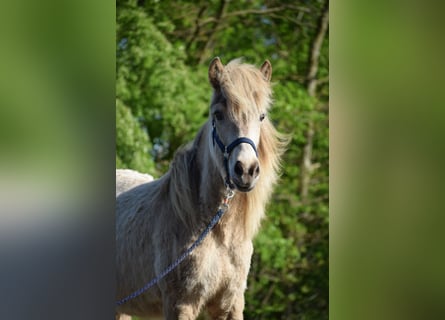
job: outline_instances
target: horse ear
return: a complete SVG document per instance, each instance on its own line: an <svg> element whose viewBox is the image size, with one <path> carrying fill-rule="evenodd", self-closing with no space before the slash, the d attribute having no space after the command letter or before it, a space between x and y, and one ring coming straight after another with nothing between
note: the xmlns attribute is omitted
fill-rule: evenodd
<svg viewBox="0 0 445 320"><path fill-rule="evenodd" d="M224 69L224 67L219 57L216 57L211 61L208 72L209 81L211 84L215 89L219 88L219 83L220 77Z"/></svg>
<svg viewBox="0 0 445 320"><path fill-rule="evenodd" d="M265 61L261 67L260 70L264 77L268 82L271 80L272 72L272 68L271 64L269 60L265 60Z"/></svg>

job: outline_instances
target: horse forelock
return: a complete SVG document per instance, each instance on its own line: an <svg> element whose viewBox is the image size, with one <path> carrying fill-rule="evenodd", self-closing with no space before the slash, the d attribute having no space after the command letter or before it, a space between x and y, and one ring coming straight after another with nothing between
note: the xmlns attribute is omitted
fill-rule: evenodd
<svg viewBox="0 0 445 320"><path fill-rule="evenodd" d="M270 108L272 94L270 84L264 77L259 69L252 65L248 64L242 64L240 59L235 59L228 63L225 67L220 79L220 89L215 92L213 103L217 103L221 101L227 101L229 115L235 119L241 119L241 117L249 117L249 115L257 115L265 112Z"/></svg>

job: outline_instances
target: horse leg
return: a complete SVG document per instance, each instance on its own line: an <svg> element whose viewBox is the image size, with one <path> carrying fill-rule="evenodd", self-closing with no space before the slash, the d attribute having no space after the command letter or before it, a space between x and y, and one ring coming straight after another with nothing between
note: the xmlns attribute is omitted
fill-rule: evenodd
<svg viewBox="0 0 445 320"><path fill-rule="evenodd" d="M131 320L131 316L124 314L116 314L115 317L116 320Z"/></svg>
<svg viewBox="0 0 445 320"><path fill-rule="evenodd" d="M178 301L175 299L168 299L164 301L164 306L163 310L164 312L164 316L166 320L195 320L198 316L202 305L202 301L195 301L192 303L187 303L183 301Z"/></svg>
<svg viewBox="0 0 445 320"><path fill-rule="evenodd" d="M244 296L244 292L240 292L236 297L230 311L227 319L240 320L244 319L243 318L243 312L245 304Z"/></svg>
<svg viewBox="0 0 445 320"><path fill-rule="evenodd" d="M225 320L230 319L237 320L243 320L244 298L244 294L243 292L236 294L230 293L229 295L227 292L214 299L208 306L208 312L211 318L212 319Z"/></svg>

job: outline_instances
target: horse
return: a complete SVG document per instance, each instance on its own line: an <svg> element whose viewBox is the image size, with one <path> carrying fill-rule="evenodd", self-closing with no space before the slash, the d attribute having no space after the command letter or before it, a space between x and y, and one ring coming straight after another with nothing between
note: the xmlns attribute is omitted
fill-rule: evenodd
<svg viewBox="0 0 445 320"><path fill-rule="evenodd" d="M195 319L204 311L213 319L243 319L244 298L253 250L253 239L265 214L265 207L277 181L281 158L286 146L286 138L276 130L266 115L272 104L271 74L272 65L267 59L259 69L236 58L224 66L218 56L211 61L208 71L209 82L213 88L208 119L201 128L192 142L178 149L168 170L161 178L151 181L150 177L127 170L118 170L116 180L117 191L116 204L116 256L117 299L122 299L141 287L150 280L157 277L195 242L224 202L225 213L199 245L179 264L147 290L116 307L116 317L128 315L143 317L162 316L166 319Z"/></svg>

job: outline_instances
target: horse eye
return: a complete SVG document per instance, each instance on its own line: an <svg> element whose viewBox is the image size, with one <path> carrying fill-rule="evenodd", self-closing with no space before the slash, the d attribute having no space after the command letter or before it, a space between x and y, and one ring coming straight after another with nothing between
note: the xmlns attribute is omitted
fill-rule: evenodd
<svg viewBox="0 0 445 320"><path fill-rule="evenodd" d="M216 111L215 110L214 115L217 121L218 120L223 120L224 117L222 112L220 111Z"/></svg>
<svg viewBox="0 0 445 320"><path fill-rule="evenodd" d="M260 115L260 121L263 121L264 120L266 115L264 113Z"/></svg>

